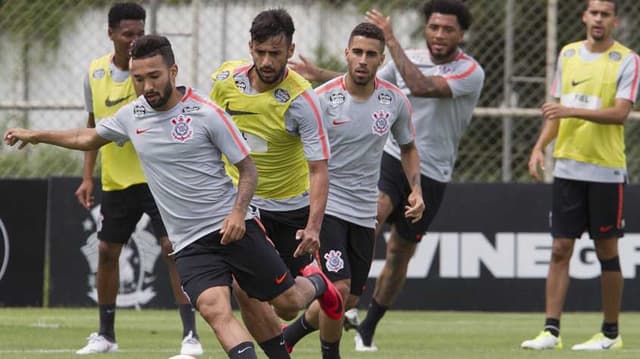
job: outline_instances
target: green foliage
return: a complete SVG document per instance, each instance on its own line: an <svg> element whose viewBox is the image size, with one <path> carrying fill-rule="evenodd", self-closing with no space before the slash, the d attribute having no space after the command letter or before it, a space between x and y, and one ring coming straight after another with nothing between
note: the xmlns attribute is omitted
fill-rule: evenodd
<svg viewBox="0 0 640 359"><path fill-rule="evenodd" d="M82 174L83 162L81 158L81 154L71 150L56 148L52 146L38 146L31 148L26 148L21 151L6 151L0 152L0 178L43 178L51 176L77 176Z"/></svg>

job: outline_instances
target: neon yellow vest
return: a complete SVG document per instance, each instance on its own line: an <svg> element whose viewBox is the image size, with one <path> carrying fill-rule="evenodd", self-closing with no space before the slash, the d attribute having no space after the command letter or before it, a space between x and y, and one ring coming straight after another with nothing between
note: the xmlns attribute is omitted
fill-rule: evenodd
<svg viewBox="0 0 640 359"><path fill-rule="evenodd" d="M101 120L112 116L122 107L135 99L136 95L130 78L120 83L114 82L111 76L109 63L114 55L110 54L92 61L89 70L89 83L91 88L93 104L93 113L97 124ZM101 148L101 172L102 190L107 191L122 190L132 185L146 182L139 160L131 142L126 142L121 148L114 143L109 143Z"/></svg>
<svg viewBox="0 0 640 359"><path fill-rule="evenodd" d="M614 107L617 85L617 78L623 59L632 51L617 42L594 61L583 61L577 53L583 42L579 41L568 45L563 48L561 57L562 65L561 102L563 106L596 109ZM554 151L554 158L565 158L607 167L626 168L624 135L624 125L605 125L577 118L562 118L560 124Z"/></svg>
<svg viewBox="0 0 640 359"><path fill-rule="evenodd" d="M259 94L247 95L237 88L234 79L234 74L240 71L246 71L249 65L244 62L232 61L223 63L213 74L214 85L210 95L211 99L228 112L251 147L251 154L258 171L258 182L255 194L263 198L274 199L290 198L301 194L309 189L308 167L300 137L291 135L285 129L285 114L294 99L311 87L307 81L295 72L289 70L287 76L276 88ZM237 169L225 162L227 172L237 186L239 175Z"/></svg>

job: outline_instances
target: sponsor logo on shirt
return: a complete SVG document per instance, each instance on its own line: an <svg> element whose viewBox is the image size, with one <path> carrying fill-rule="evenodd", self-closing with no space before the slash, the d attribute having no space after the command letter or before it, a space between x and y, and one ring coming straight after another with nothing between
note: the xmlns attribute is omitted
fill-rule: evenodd
<svg viewBox="0 0 640 359"><path fill-rule="evenodd" d="M224 80L229 77L230 73L228 70L224 70L226 71L223 71L218 74L217 74L215 79L219 81Z"/></svg>
<svg viewBox="0 0 640 359"><path fill-rule="evenodd" d="M184 143L193 137L193 131L190 122L193 120L189 117L186 117L180 114L178 117L170 119L173 126L172 135L175 141Z"/></svg>
<svg viewBox="0 0 640 359"><path fill-rule="evenodd" d="M454 71L453 67L449 65L440 65L438 66L437 67L437 73L441 75L443 75L451 73Z"/></svg>
<svg viewBox="0 0 640 359"><path fill-rule="evenodd" d="M378 95L378 99L379 103L384 104L382 105L387 105L392 103L392 96L387 92L380 92Z"/></svg>
<svg viewBox="0 0 640 359"><path fill-rule="evenodd" d="M274 92L274 96L277 101L282 103L286 103L291 97L288 91L284 89L280 88L277 88Z"/></svg>
<svg viewBox="0 0 640 359"><path fill-rule="evenodd" d="M200 107L198 106L184 106L182 110L182 113L187 113L194 112L200 110Z"/></svg>
<svg viewBox="0 0 640 359"><path fill-rule="evenodd" d="M244 81L240 80L236 80L235 83L236 87L240 89L243 93L246 92L247 86L247 85Z"/></svg>
<svg viewBox="0 0 640 359"><path fill-rule="evenodd" d="M95 79L100 79L104 77L105 76L105 72L104 69L98 69L93 72L92 77Z"/></svg>
<svg viewBox="0 0 640 359"><path fill-rule="evenodd" d="M141 117L145 115L146 113L146 108L142 105L135 105L133 110L135 118L136 117Z"/></svg>
<svg viewBox="0 0 640 359"><path fill-rule="evenodd" d="M613 51L609 53L609 59L616 62L621 60L622 58L622 56L620 52L616 51Z"/></svg>
<svg viewBox="0 0 640 359"><path fill-rule="evenodd" d="M328 272L338 272L344 268L344 260L340 257L342 256L342 252L338 250L331 250L323 256L326 261L325 266Z"/></svg>
<svg viewBox="0 0 640 359"><path fill-rule="evenodd" d="M392 114L384 110L380 110L372 113L371 115L373 119L372 132L377 135L381 136L386 134L389 130L390 125L389 120Z"/></svg>
<svg viewBox="0 0 640 359"><path fill-rule="evenodd" d="M344 94L340 92L335 92L337 93L332 93L329 97L329 101L331 105L339 105L344 103L345 102L345 98Z"/></svg>

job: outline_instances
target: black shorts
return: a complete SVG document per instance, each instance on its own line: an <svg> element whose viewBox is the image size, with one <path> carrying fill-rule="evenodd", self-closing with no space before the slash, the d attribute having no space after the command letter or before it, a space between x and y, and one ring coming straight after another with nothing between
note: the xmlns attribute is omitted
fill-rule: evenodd
<svg viewBox="0 0 640 359"><path fill-rule="evenodd" d="M149 215L154 233L158 238L167 236L167 232L162 220L155 202L147 184L136 184L122 190L112 191L104 191L102 194L101 211L102 219L101 228L98 234L98 239L112 243L119 243L123 244L127 243L143 213Z"/></svg>
<svg viewBox="0 0 640 359"><path fill-rule="evenodd" d="M333 282L346 279L351 279L351 285L350 294L360 296L364 289L372 261L375 241L374 234L374 229L361 226L330 215L325 215L321 229L319 257L323 270L329 279Z"/></svg>
<svg viewBox="0 0 640 359"><path fill-rule="evenodd" d="M579 238L586 229L592 239L604 239L614 237L622 237L624 233L623 205L624 183L607 183L571 180L559 178L554 178L552 193L551 233L554 238Z"/></svg>
<svg viewBox="0 0 640 359"><path fill-rule="evenodd" d="M423 199L425 206L425 210L422 217L417 223L413 223L404 216L405 208L411 189L402 168L401 161L384 152L381 163L381 174L378 184L379 190L390 197L394 208L387 220L388 223L395 224L397 231L401 238L413 242L419 242L429 227L436 215L440 207L446 189L447 183L437 181L423 175L421 175L421 184Z"/></svg>
<svg viewBox="0 0 640 359"><path fill-rule="evenodd" d="M261 301L268 301L276 297L294 285L294 279L281 259L273 245L266 237L265 233L256 220L247 220L245 236L240 240L224 245L220 245L221 235L218 231L205 236L192 243L175 254L175 260L182 287L195 307L199 296L206 289L219 286L232 286L232 275L236 279L239 285L248 295Z"/></svg>
<svg viewBox="0 0 640 359"><path fill-rule="evenodd" d="M291 211L271 211L260 209L260 221L264 226L268 237L273 242L281 257L294 276L300 275L300 270L309 264L313 261L313 256L306 253L294 259L293 255L300 241L296 239L296 232L301 229L305 229L309 214L309 206L303 208Z"/></svg>

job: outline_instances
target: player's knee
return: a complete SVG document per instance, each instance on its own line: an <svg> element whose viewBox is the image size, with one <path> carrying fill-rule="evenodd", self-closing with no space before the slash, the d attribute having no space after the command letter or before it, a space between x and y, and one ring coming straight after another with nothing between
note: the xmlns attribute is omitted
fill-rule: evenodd
<svg viewBox="0 0 640 359"><path fill-rule="evenodd" d="M211 301L206 299L204 300L198 300L198 309L202 317L211 325L215 331L217 326L224 329L224 325L228 324L231 319L232 315L231 311L225 311L220 307L222 306L216 305L215 301Z"/></svg>
<svg viewBox="0 0 640 359"><path fill-rule="evenodd" d="M568 262L571 258L573 247L571 242L562 240L563 241L554 240L552 246L551 257L551 261L557 263L564 262Z"/></svg>
<svg viewBox="0 0 640 359"><path fill-rule="evenodd" d="M607 259L599 259L599 260L601 267L601 271L603 272L607 271L612 272L620 272L621 270L620 262L619 260L619 256L615 256L615 257Z"/></svg>
<svg viewBox="0 0 640 359"><path fill-rule="evenodd" d="M98 246L99 254L99 265L107 265L117 263L119 263L119 257L122 246L111 243L100 241Z"/></svg>
<svg viewBox="0 0 640 359"><path fill-rule="evenodd" d="M390 241L387 248L387 254L386 260L390 265L395 267L405 265L407 264L413 255L415 246L399 243L394 243L394 244Z"/></svg>
<svg viewBox="0 0 640 359"><path fill-rule="evenodd" d="M350 291L350 280L340 280L335 282L334 281L334 285L338 291L339 291L343 298L348 298Z"/></svg>

